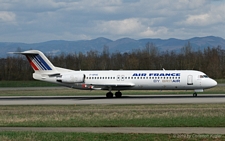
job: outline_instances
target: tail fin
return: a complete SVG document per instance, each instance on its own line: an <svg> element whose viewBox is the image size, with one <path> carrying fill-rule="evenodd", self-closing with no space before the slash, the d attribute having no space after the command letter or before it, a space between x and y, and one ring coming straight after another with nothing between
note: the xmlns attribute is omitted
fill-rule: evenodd
<svg viewBox="0 0 225 141"><path fill-rule="evenodd" d="M54 75L59 73L55 67L47 58L43 53L37 50L27 50L29 51L19 52L12 52L15 54L21 54L26 56L31 66L35 72L36 73L43 74Z"/></svg>

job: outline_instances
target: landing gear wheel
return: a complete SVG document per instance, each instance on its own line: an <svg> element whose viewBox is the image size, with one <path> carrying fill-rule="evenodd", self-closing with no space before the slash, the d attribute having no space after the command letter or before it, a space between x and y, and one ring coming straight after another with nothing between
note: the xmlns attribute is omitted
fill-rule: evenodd
<svg viewBox="0 0 225 141"><path fill-rule="evenodd" d="M116 98L121 98L122 97L122 93L120 92L116 92L115 95Z"/></svg>
<svg viewBox="0 0 225 141"><path fill-rule="evenodd" d="M108 98L112 98L113 97L113 93L112 92L108 92L107 94L106 92L106 97Z"/></svg>
<svg viewBox="0 0 225 141"><path fill-rule="evenodd" d="M197 97L197 93L193 93L193 97Z"/></svg>

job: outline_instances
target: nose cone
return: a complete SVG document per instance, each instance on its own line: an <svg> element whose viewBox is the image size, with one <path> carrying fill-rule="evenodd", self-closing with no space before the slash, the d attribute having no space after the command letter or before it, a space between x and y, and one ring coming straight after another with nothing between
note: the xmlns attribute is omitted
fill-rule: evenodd
<svg viewBox="0 0 225 141"><path fill-rule="evenodd" d="M210 79L208 83L207 81L207 85L209 88L214 87L218 84L217 83L215 80L211 79Z"/></svg>
<svg viewBox="0 0 225 141"><path fill-rule="evenodd" d="M205 81L202 81L202 87L205 88L211 88L216 86L217 84L218 83L214 80L210 78L209 79L205 79Z"/></svg>
<svg viewBox="0 0 225 141"><path fill-rule="evenodd" d="M211 82L212 87L213 87L217 86L217 82L216 81L212 79Z"/></svg>

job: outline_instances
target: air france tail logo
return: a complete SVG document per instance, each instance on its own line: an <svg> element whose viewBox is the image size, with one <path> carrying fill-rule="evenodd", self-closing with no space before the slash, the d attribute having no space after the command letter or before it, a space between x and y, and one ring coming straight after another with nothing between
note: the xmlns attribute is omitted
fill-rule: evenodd
<svg viewBox="0 0 225 141"><path fill-rule="evenodd" d="M30 54L25 56L27 57L27 58L30 63L30 64L34 70L53 70L51 68L39 54Z"/></svg>

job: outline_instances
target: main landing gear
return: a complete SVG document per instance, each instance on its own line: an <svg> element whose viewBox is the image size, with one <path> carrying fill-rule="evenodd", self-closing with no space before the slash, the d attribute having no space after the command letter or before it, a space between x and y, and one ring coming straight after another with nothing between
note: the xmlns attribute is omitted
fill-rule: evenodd
<svg viewBox="0 0 225 141"><path fill-rule="evenodd" d="M116 98L121 98L122 97L122 93L119 91L115 93Z"/></svg>
<svg viewBox="0 0 225 141"><path fill-rule="evenodd" d="M106 97L108 98L112 98L113 97L113 93L110 91L111 92L106 93Z"/></svg>
<svg viewBox="0 0 225 141"><path fill-rule="evenodd" d="M109 98L113 98L113 93L110 91L106 93L106 97ZM115 93L115 97L118 98L122 97L122 93L119 91Z"/></svg>
<svg viewBox="0 0 225 141"><path fill-rule="evenodd" d="M193 97L197 97L197 93L195 93L197 92L193 93Z"/></svg>

